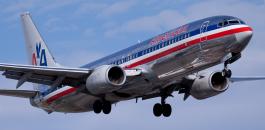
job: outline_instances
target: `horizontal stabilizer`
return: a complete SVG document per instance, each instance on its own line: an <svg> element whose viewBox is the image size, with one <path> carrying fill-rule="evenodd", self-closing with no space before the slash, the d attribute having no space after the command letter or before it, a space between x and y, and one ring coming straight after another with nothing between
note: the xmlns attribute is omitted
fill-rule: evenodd
<svg viewBox="0 0 265 130"><path fill-rule="evenodd" d="M37 91L23 90L6 90L0 89L0 95L7 96L17 97L22 98L31 98L35 96L38 92Z"/></svg>

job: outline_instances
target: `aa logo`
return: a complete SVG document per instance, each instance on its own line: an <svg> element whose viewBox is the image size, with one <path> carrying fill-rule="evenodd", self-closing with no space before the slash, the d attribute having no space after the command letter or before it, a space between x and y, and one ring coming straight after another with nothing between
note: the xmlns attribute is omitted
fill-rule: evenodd
<svg viewBox="0 0 265 130"><path fill-rule="evenodd" d="M37 49L33 52L32 57L32 65L45 66L47 66L47 61L46 56L45 49L42 49L41 44L40 42L36 44L36 48L34 49Z"/></svg>

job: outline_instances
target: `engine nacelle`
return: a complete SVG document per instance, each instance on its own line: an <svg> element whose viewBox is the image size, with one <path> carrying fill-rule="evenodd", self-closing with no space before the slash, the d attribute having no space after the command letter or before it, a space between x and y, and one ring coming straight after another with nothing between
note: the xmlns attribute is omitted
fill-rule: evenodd
<svg viewBox="0 0 265 130"><path fill-rule="evenodd" d="M117 66L109 65L104 65L95 69L89 77L87 78L86 83L86 89L93 94L100 94L114 91L120 89L124 84L126 80L126 75L124 71L121 67Z"/></svg>
<svg viewBox="0 0 265 130"><path fill-rule="evenodd" d="M201 75L197 76L193 83L191 88L190 93L194 98L199 99L199 100L208 98L219 94L227 90L229 86L229 80L221 74L223 73L221 72L212 72L208 73L200 74Z"/></svg>

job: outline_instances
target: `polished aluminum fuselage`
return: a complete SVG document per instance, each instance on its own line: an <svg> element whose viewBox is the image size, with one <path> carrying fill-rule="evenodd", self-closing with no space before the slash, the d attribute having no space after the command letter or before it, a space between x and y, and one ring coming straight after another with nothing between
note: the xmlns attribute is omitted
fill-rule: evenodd
<svg viewBox="0 0 265 130"><path fill-rule="evenodd" d="M119 90L119 93L125 93L129 95L128 97L123 97L116 95L118 94L110 93L105 95L105 98L114 103L125 100L129 100L132 99L157 92L161 89L170 85L181 81L183 77L184 77L224 62L224 60L232 53L239 53L245 48L249 41L252 35L252 32L244 32L236 33L212 39L207 37L219 31L220 31L234 27L232 25L228 27L215 30L211 32L201 32L201 34L194 37L189 38L175 45L168 46L165 50L173 47L179 45L184 45L185 48L167 55L155 60L139 66L134 67L146 70L150 74L147 81L143 78L144 79L139 79L133 80L128 84L127 84ZM45 102L49 95L45 97L36 98L31 100L32 105L49 111L66 112L64 113L73 112L82 112L91 111L94 101L100 99L99 97L90 95L76 91L65 96L49 104ZM201 40L197 43L189 46L189 40L197 39ZM71 87L65 87L61 89L66 89ZM242 25L233 25L236 26L244 26ZM123 67L127 65L121 65ZM63 90L56 90L61 91Z"/></svg>

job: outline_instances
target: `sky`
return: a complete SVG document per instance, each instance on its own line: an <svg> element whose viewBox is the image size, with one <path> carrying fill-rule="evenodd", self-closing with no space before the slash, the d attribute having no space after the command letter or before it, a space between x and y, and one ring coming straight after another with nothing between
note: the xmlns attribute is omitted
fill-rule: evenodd
<svg viewBox="0 0 265 130"><path fill-rule="evenodd" d="M265 75L265 52L264 50L265 46L263 38L265 34L264 27L265 29L265 0L162 0L64 0L11 0L13 1L0 0L0 45L0 63L28 64L22 30L19 16L22 12L29 11L49 47L57 61L61 64L72 67L77 67L127 47L174 28L192 21L211 16L218 15L230 15L238 17L242 19L254 29L254 35L247 48L243 51L241 59L230 66L235 76ZM19 130L23 129L32 130L40 129L87 130L101 129L116 130L124 129L128 130L143 129L157 130L162 129L196 130L200 129L209 130L239 129L244 130L264 130L265 126L265 81L257 81L253 82L246 82L231 84L229 89L225 92L215 97L199 101L193 98L189 98L186 102L182 101L183 95L174 94L174 98L168 98L167 102L171 104L173 108L173 112L170 118L166 118L162 117L158 118L154 117L152 111L153 105L161 100L158 98L145 101L139 101L136 105L135 100L118 103L113 109L111 115L95 114L92 112L74 114L54 113L49 115L42 110L31 107L28 100L10 97L0 96L0 121L1 129L10 130ZM5 79L2 75L0 78L0 89L15 89L16 81ZM32 89L31 84L27 83L20 88L22 89ZM219 65L209 70L221 70L223 65Z"/></svg>

